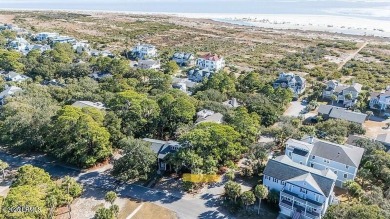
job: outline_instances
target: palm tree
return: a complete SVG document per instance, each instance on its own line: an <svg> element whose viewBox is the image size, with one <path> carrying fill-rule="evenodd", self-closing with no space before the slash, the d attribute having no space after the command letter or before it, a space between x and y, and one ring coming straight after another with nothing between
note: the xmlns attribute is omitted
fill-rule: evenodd
<svg viewBox="0 0 390 219"><path fill-rule="evenodd" d="M366 111L367 116L367 120L369 120L369 118L373 115L373 111Z"/></svg>
<svg viewBox="0 0 390 219"><path fill-rule="evenodd" d="M105 200L111 204L112 206L115 201L117 197L117 195L114 191L111 191L107 192L105 196Z"/></svg>
<svg viewBox="0 0 390 219"><path fill-rule="evenodd" d="M255 187L254 194L259 200L258 214L260 214L261 200L267 197L268 195L268 191L267 187L266 187L263 185L258 185Z"/></svg>
<svg viewBox="0 0 390 219"><path fill-rule="evenodd" d="M237 198L241 193L241 186L239 184L232 181L230 181L226 183L224 189L225 187L225 192L229 197L234 199L234 201L235 203Z"/></svg>
<svg viewBox="0 0 390 219"><path fill-rule="evenodd" d="M8 163L4 162L5 161L0 160L0 169L2 170L3 180L5 179L5 169L9 167Z"/></svg>
<svg viewBox="0 0 390 219"><path fill-rule="evenodd" d="M54 195L49 195L46 200L47 204L50 207L49 212L49 217L50 219L54 217L53 216L54 210L57 205L57 201Z"/></svg>
<svg viewBox="0 0 390 219"><path fill-rule="evenodd" d="M256 199L252 191L245 191L241 196L241 200L242 200L244 204L246 209L247 209L248 205L250 205L254 203Z"/></svg>
<svg viewBox="0 0 390 219"><path fill-rule="evenodd" d="M68 195L70 191L70 185L72 181L72 180L70 176L65 176L63 182L64 185L66 185L66 190Z"/></svg>
<svg viewBox="0 0 390 219"><path fill-rule="evenodd" d="M331 94L332 105L335 103L333 102L337 100L337 96L333 94L332 96Z"/></svg>
<svg viewBox="0 0 390 219"><path fill-rule="evenodd" d="M229 181L233 181L235 177L235 173L234 170L229 170L226 174L226 176Z"/></svg>

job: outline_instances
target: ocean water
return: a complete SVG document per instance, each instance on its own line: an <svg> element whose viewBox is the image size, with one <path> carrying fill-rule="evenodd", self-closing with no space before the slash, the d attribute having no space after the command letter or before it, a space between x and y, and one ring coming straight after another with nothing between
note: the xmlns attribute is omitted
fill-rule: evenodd
<svg viewBox="0 0 390 219"><path fill-rule="evenodd" d="M249 25L275 28L313 30L326 31L338 29L336 32L363 35L370 35L390 37L390 0L0 0L0 9L47 10L115 11L120 12L167 13L190 17L204 17L230 23L237 22L243 25ZM267 22L257 22L266 18ZM254 22L247 22L249 19L255 19Z"/></svg>

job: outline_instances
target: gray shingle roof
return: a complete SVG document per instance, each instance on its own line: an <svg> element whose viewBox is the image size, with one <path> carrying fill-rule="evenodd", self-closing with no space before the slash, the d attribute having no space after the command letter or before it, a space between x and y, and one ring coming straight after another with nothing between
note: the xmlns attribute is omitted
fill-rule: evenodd
<svg viewBox="0 0 390 219"><path fill-rule="evenodd" d="M289 182L305 182L315 189L317 191L323 195L324 195L321 188L320 187L313 177L311 173L307 173L306 174L287 180Z"/></svg>
<svg viewBox="0 0 390 219"><path fill-rule="evenodd" d="M363 113L354 112L346 110L343 108L327 105L320 105L318 111L319 113L328 115L331 118L344 120L357 123L362 124L364 123L367 117L367 115Z"/></svg>
<svg viewBox="0 0 390 219"><path fill-rule="evenodd" d="M314 146L312 152L311 150L311 155L313 155L328 159L336 162L351 166L358 167L361 161L364 151L364 149L362 148L350 145L342 145L325 141L318 139L314 139ZM304 141L308 141L308 138L303 140Z"/></svg>
<svg viewBox="0 0 390 219"><path fill-rule="evenodd" d="M332 191L333 185L337 177L333 172L333 174L329 174L313 168L293 162L292 160L285 155L283 155L268 161L267 165L263 173L268 176L270 176L280 180L285 181L301 176L308 173L311 173L312 177L325 196L328 197Z"/></svg>

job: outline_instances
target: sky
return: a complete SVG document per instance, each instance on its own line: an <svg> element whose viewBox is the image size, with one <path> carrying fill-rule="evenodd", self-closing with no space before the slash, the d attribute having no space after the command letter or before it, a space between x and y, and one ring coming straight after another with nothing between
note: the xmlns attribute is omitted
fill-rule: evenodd
<svg viewBox="0 0 390 219"><path fill-rule="evenodd" d="M186 13L212 13L267 14L295 14L334 15L358 17L368 17L373 19L390 20L390 0L0 0L0 9L27 9L34 10L38 9L67 10L94 10L117 11L146 12Z"/></svg>

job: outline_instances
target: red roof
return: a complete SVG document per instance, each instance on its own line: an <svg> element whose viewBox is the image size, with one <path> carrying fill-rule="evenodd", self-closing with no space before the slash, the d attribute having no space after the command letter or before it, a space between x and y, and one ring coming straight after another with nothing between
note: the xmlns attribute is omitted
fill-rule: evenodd
<svg viewBox="0 0 390 219"><path fill-rule="evenodd" d="M209 53L205 55L200 58L211 61L219 61L221 57L215 54L213 54Z"/></svg>

